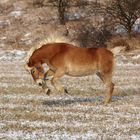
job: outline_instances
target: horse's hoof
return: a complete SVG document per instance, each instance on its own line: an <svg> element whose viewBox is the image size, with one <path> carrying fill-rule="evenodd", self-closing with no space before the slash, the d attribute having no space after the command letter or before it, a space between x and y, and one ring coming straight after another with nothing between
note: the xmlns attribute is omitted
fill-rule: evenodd
<svg viewBox="0 0 140 140"><path fill-rule="evenodd" d="M104 103L105 107L106 106L110 103L110 100L105 100Z"/></svg>
<svg viewBox="0 0 140 140"><path fill-rule="evenodd" d="M68 94L68 90L66 89L64 89L64 93Z"/></svg>
<svg viewBox="0 0 140 140"><path fill-rule="evenodd" d="M50 95L51 90L49 89L45 89L45 91L46 95Z"/></svg>

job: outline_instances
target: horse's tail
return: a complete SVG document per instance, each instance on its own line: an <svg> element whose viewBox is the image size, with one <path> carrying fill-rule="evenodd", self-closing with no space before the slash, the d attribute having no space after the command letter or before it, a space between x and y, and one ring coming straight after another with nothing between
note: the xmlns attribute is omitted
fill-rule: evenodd
<svg viewBox="0 0 140 140"><path fill-rule="evenodd" d="M126 47L124 46L119 46L112 49L108 49L112 52L113 52L114 56L115 56L121 53L122 52L126 51Z"/></svg>

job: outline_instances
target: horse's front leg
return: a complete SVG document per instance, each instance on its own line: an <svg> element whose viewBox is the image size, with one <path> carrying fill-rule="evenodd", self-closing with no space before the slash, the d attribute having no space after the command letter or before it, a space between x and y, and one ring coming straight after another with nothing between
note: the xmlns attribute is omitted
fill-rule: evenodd
<svg viewBox="0 0 140 140"><path fill-rule="evenodd" d="M57 69L59 70L56 70L54 74L52 80L51 78L51 82L55 89L59 92L64 93L68 93L66 89L62 86L59 80L65 73L66 72L62 69Z"/></svg>
<svg viewBox="0 0 140 140"><path fill-rule="evenodd" d="M47 85L47 81L52 79L52 77L54 73L50 68L44 75L44 81L42 85L42 89L44 90L47 95L51 95L50 94L51 91Z"/></svg>
<svg viewBox="0 0 140 140"><path fill-rule="evenodd" d="M48 70L47 71L44 76L44 79L49 80L51 76L52 77L54 75L54 71L50 69Z"/></svg>
<svg viewBox="0 0 140 140"><path fill-rule="evenodd" d="M45 80L42 85L42 88L47 95L50 95L50 90L48 86L47 87L47 82Z"/></svg>

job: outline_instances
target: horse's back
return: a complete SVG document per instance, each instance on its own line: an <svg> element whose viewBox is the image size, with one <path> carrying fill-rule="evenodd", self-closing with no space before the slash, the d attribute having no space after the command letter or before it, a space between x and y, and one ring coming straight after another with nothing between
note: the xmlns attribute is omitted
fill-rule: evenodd
<svg viewBox="0 0 140 140"><path fill-rule="evenodd" d="M52 44L49 44L47 48L46 52L48 51L50 52L49 55L53 54L53 57L51 61L53 61L55 64L55 60L59 66L59 63L63 63L63 65L70 65L85 66L92 65L90 66L97 65L97 68L99 64L102 67L104 67L113 63L113 53L105 48L82 48L74 46L70 44L62 43L56 43Z"/></svg>
<svg viewBox="0 0 140 140"><path fill-rule="evenodd" d="M50 64L57 69L65 69L65 70L68 75L75 76L80 76L92 74L97 71L102 71L106 72L110 70L111 73L112 69L113 61L113 56L112 52L111 52L105 48L82 48L76 47L72 45L63 43L59 43L55 44L51 44L49 47L53 48L55 53L55 51L57 51L56 55L50 60Z"/></svg>

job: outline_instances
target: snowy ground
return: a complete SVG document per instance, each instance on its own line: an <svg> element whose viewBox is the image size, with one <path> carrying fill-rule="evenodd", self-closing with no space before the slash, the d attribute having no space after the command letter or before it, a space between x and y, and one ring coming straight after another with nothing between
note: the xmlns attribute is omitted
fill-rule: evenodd
<svg viewBox="0 0 140 140"><path fill-rule="evenodd" d="M53 90L53 94L49 96L45 95L39 87L33 83L31 76L23 69L24 62L23 60L25 53L24 51L0 51L0 139L9 140L19 140L26 139L36 140L40 139L45 140L106 140L140 140L140 51L132 52L116 57L117 64L113 80L116 86L115 85L114 95L111 103L105 106L103 103L104 87L101 81L95 75L86 77L76 78L66 76L61 79L64 86L68 89L70 96L58 94Z"/></svg>

